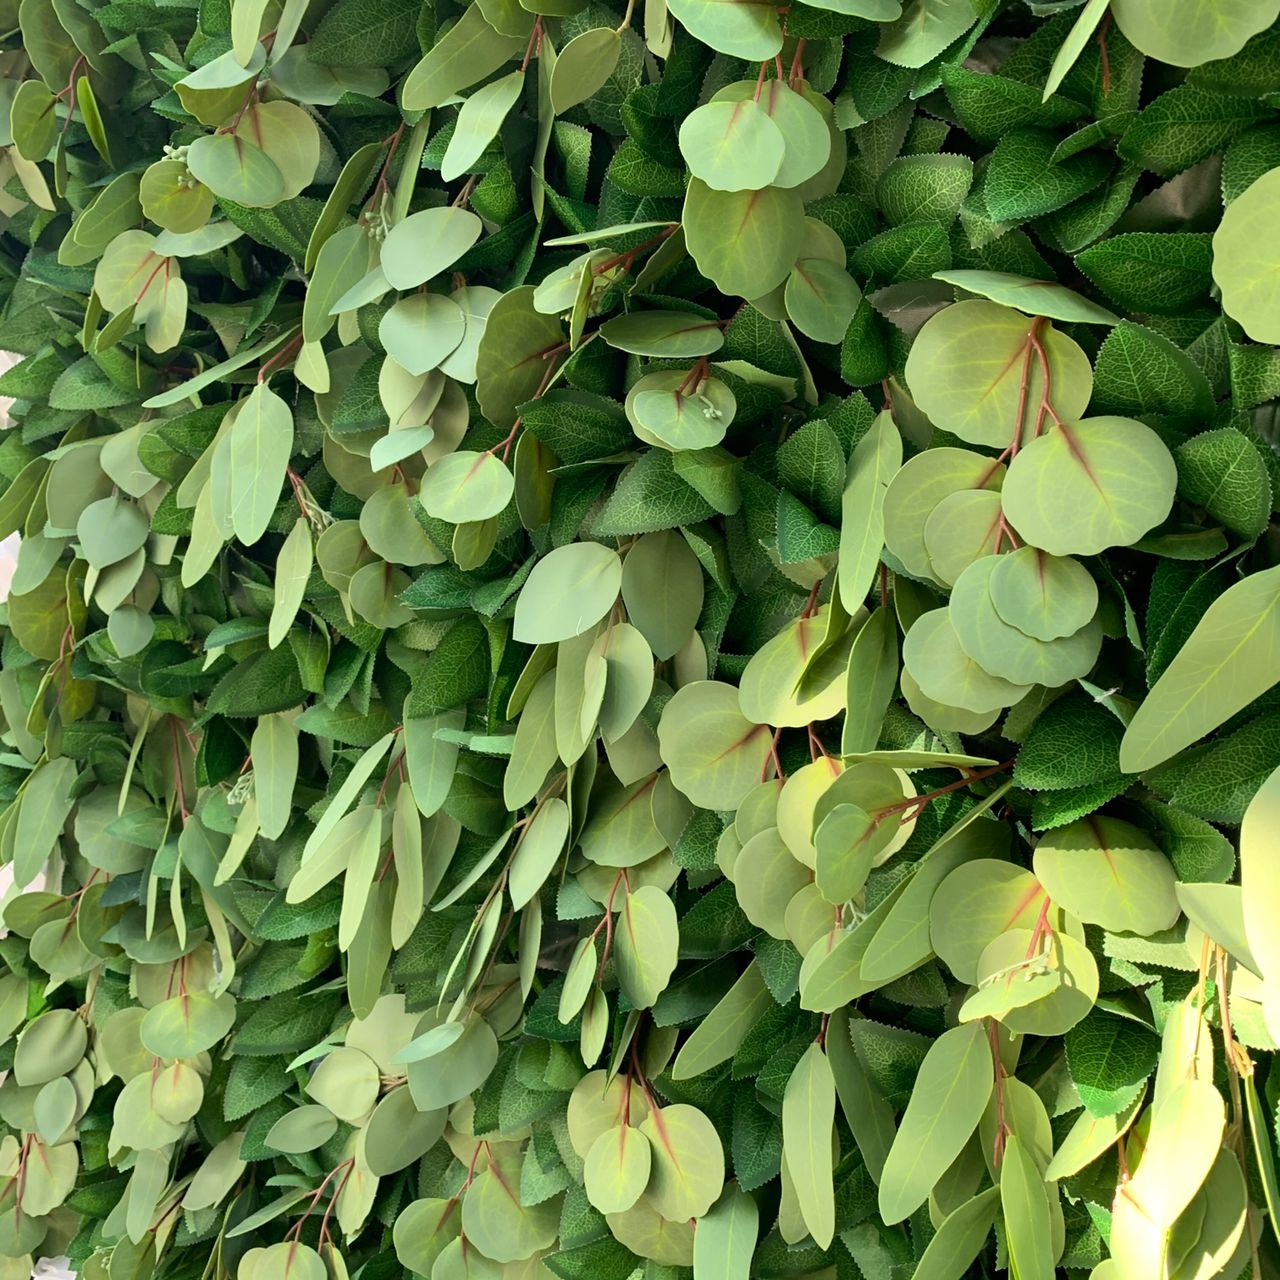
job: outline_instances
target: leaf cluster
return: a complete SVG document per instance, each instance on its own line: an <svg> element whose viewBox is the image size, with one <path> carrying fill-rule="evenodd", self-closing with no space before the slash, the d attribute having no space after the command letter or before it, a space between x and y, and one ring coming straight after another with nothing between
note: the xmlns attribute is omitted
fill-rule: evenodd
<svg viewBox="0 0 1280 1280"><path fill-rule="evenodd" d="M951 1280L1004 1273L1019 1280L1257 1280L1280 1269L1275 1115L1280 1093L1280 709L1280 435L1280 0L1066 0L795 0L0 0L0 346L24 357L0 379L14 422L0 440L0 536L21 535L12 592L0 609L0 862L12 866L0 971L0 1280L63 1252L88 1280L783 1280Z"/></svg>

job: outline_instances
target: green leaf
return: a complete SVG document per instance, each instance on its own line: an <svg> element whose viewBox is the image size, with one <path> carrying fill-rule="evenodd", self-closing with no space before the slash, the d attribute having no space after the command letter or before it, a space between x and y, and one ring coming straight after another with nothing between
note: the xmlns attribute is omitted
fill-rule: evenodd
<svg viewBox="0 0 1280 1280"><path fill-rule="evenodd" d="M1004 136L994 149L984 176L983 193L988 214L997 221L1016 223L1052 212L1077 199L1099 185L1107 176L1110 166L1106 157L1096 152L1086 152L1070 157L1055 165L1050 161L1058 140L1053 135L1039 130L1014 130Z"/></svg>
<svg viewBox="0 0 1280 1280"><path fill-rule="evenodd" d="M547 359L562 345L563 331L559 320L538 311L533 304L534 288L526 286L507 292L490 313L479 347L476 370L476 393L482 411L494 425L504 429L511 428L519 415L519 407L539 394L548 378Z"/></svg>
<svg viewBox="0 0 1280 1280"><path fill-rule="evenodd" d="M759 1233L759 1213L755 1200L739 1187L730 1184L711 1208L699 1221L694 1240L693 1267L697 1280L748 1280Z"/></svg>
<svg viewBox="0 0 1280 1280"><path fill-rule="evenodd" d="M949 225L956 217L973 181L973 163L966 157L955 154L902 156L889 165L877 182L877 196L881 210L888 222L895 225L926 221L936 221Z"/></svg>
<svg viewBox="0 0 1280 1280"><path fill-rule="evenodd" d="M388 66L417 51L415 26L419 10L413 0L376 0L372 7L355 0L340 0L337 4L327 11L306 47L307 56L323 66Z"/></svg>
<svg viewBox="0 0 1280 1280"><path fill-rule="evenodd" d="M448 182L469 171L497 135L508 113L521 94L524 83L524 72L516 70L474 92L465 102L460 112L441 166L441 176Z"/></svg>
<svg viewBox="0 0 1280 1280"><path fill-rule="evenodd" d="M1205 296L1212 284L1211 269L1213 254L1209 236L1191 232L1130 232L1113 236L1077 255L1076 263L1085 276L1115 303L1124 309L1162 314L1175 313Z"/></svg>
<svg viewBox="0 0 1280 1280"><path fill-rule="evenodd" d="M915 1272L916 1280L960 1280L985 1244L995 1217L1000 1188L991 1187L959 1205L942 1220L920 1259Z"/></svg>
<svg viewBox="0 0 1280 1280"><path fill-rule="evenodd" d="M431 466L419 492L419 500L429 516L457 524L486 519L500 513L509 503L514 493L514 479L510 471L495 454L460 451L447 455Z"/></svg>
<svg viewBox="0 0 1280 1280"><path fill-rule="evenodd" d="M1265 115L1265 107L1245 97L1215 93L1188 84L1179 86L1161 95L1141 112L1125 131L1118 148L1121 156L1161 175L1168 176L1178 173L1225 146L1229 141Z"/></svg>
<svg viewBox="0 0 1280 1280"><path fill-rule="evenodd" d="M576 35L558 52L551 76L550 93L553 110L558 115L591 98L603 89L613 75L622 53L622 34L609 27L593 27Z"/></svg>
<svg viewBox="0 0 1280 1280"><path fill-rule="evenodd" d="M1049 1204L1046 1185L1034 1161L1017 1134L1013 1132L1007 1139L1000 1167L999 1191L1011 1267L1022 1280L1052 1280L1055 1273Z"/></svg>
<svg viewBox="0 0 1280 1280"><path fill-rule="evenodd" d="M1269 522L1273 503L1271 479L1261 456L1247 436L1231 427L1204 433L1182 444L1175 455L1179 474L1179 490L1188 501L1203 507L1216 520L1245 538L1255 538L1265 530Z"/></svg>
<svg viewBox="0 0 1280 1280"><path fill-rule="evenodd" d="M1125 734L1120 751L1120 767L1129 774L1154 767L1196 741L1280 681L1280 666L1274 658L1280 650L1280 569L1256 573L1236 583L1209 606L1191 634L1138 709Z"/></svg>
<svg viewBox="0 0 1280 1280"><path fill-rule="evenodd" d="M272 159L258 147L234 133L201 136L188 148L187 163L192 175L212 190L217 195L249 208L267 208L284 198L285 186L283 175Z"/></svg>
<svg viewBox="0 0 1280 1280"><path fill-rule="evenodd" d="M1241 0L1193 0L1181 11L1179 23L1168 23L1166 12L1153 0L1113 0L1112 12L1121 31L1141 52L1177 66L1192 67L1236 54L1251 37L1269 27L1275 20L1280 8L1269 0L1256 4Z"/></svg>
<svg viewBox="0 0 1280 1280"><path fill-rule="evenodd" d="M1204 373L1183 351L1158 332L1130 321L1121 321L1109 334L1099 350L1095 369L1094 406L1105 412L1131 416L1166 415L1191 420L1207 416L1212 410L1214 394Z"/></svg>
<svg viewBox="0 0 1280 1280"><path fill-rule="evenodd" d="M1130 544L1164 520L1171 510L1177 476L1172 457L1156 433L1135 420L1113 417L1096 417L1073 422L1063 421L1022 449L1012 463L1001 495L1005 514L1030 544L1058 556L1095 554L1109 547Z"/></svg>
<svg viewBox="0 0 1280 1280"><path fill-rule="evenodd" d="M810 1044L791 1074L783 1099L783 1131L784 1153L803 1219L815 1241L820 1247L827 1248L835 1234L836 1208L831 1166L831 1137L834 1123L836 1095L833 1075L822 1045Z"/></svg>
<svg viewBox="0 0 1280 1280"><path fill-rule="evenodd" d="M626 894L618 914L615 960L620 988L631 1004L640 1009L651 1007L666 988L676 965L679 943L679 933L675 908L670 898L655 886L643 886Z"/></svg>
<svg viewBox="0 0 1280 1280"><path fill-rule="evenodd" d="M1165 855L1146 834L1122 821L1107 817L1091 817L1044 836L1035 850L1034 871L1052 900L1088 923L1096 923L1112 931L1149 935L1172 926L1180 915L1174 890L1174 872Z"/></svg>
<svg viewBox="0 0 1280 1280"><path fill-rule="evenodd" d="M1137 1098L1143 1084L1155 1068L1160 1044L1159 1039L1139 1023L1095 1009L1066 1034L1065 1047L1071 1077L1089 1114L1101 1118L1119 1114Z"/></svg>
<svg viewBox="0 0 1280 1280"><path fill-rule="evenodd" d="M293 417L285 401L271 390L265 382L259 382L243 404L231 427L228 438L228 459L230 471L230 517L236 537L246 545L252 545L262 537L271 521L285 480L294 439Z"/></svg>
<svg viewBox="0 0 1280 1280"><path fill-rule="evenodd" d="M623 565L616 552L602 544L587 542L558 547L539 561L526 581L517 602L514 629L515 638L528 643L539 644L570 639L588 630L607 614L618 597L623 580Z"/></svg>
<svg viewBox="0 0 1280 1280"><path fill-rule="evenodd" d="M781 130L763 107L751 98L739 101L707 103L688 115L680 126L679 138L680 150L693 176L714 190L728 192L757 191L770 185L779 173L787 146Z"/></svg>
<svg viewBox="0 0 1280 1280"><path fill-rule="evenodd" d="M639 631L657 659L665 661L675 656L692 636L702 610L704 587L702 569L686 541L674 532L662 531L644 535L630 548L623 562L620 588L628 618Z"/></svg>
<svg viewBox="0 0 1280 1280"><path fill-rule="evenodd" d="M1280 895L1280 885L1277 881L1273 861L1266 853L1272 835L1277 804L1280 799L1280 770L1268 776L1249 803L1240 831L1240 849L1243 925L1249 947L1261 969L1264 979L1276 972L1280 957L1274 930L1269 926L1270 912Z"/></svg>
<svg viewBox="0 0 1280 1280"><path fill-rule="evenodd" d="M902 1221L924 1201L973 1133L992 1093L995 1076L985 1030L976 1022L951 1028L935 1041L922 1063L913 1091L884 1167L879 1186L880 1215L889 1223Z"/></svg>
<svg viewBox="0 0 1280 1280"><path fill-rule="evenodd" d="M754 1025L773 1005L773 999L761 975L757 962L753 962L719 1002L703 1019L681 1048L672 1069L673 1078L680 1080L693 1077L711 1069L734 1055Z"/></svg>
<svg viewBox="0 0 1280 1280"><path fill-rule="evenodd" d="M456 93L486 78L524 48L526 37L501 34L489 25L480 5L466 9L462 16L432 47L410 72L403 85L401 102L407 111L420 111L442 105ZM355 8L355 0L347 0L348 4Z"/></svg>
<svg viewBox="0 0 1280 1280"><path fill-rule="evenodd" d="M752 0L677 0L670 12L694 38L729 56L756 61L771 59L782 49L782 33L772 6Z"/></svg>
<svg viewBox="0 0 1280 1280"><path fill-rule="evenodd" d="M482 225L478 217L466 210L450 207L422 210L396 224L383 242L380 259L384 274L393 287L403 290L412 289L427 282L454 264L481 237Z"/></svg>
<svg viewBox="0 0 1280 1280"><path fill-rule="evenodd" d="M916 337L906 363L906 376L917 405L939 426L970 443L1005 448L1017 435L1027 442L1044 416L1039 408L1047 363L1054 410L1063 420L1082 416L1092 392L1092 374L1087 356L1075 342L1044 322L995 303L975 300L957 303L929 319Z"/></svg>
<svg viewBox="0 0 1280 1280"><path fill-rule="evenodd" d="M651 1110L639 1128L651 1144L653 1154L652 1173L647 1195L654 1208L666 1219L676 1221L702 1217L720 1196L724 1185L724 1158L720 1138L707 1116L691 1104L676 1103Z"/></svg>
<svg viewBox="0 0 1280 1280"><path fill-rule="evenodd" d="M882 28L876 50L877 57L900 66L917 68L929 63L973 24L978 15L969 0L905 0L900 16Z"/></svg>
<svg viewBox="0 0 1280 1280"><path fill-rule="evenodd" d="M1056 54L1043 90L1042 101L1046 102L1055 95L1066 77L1080 57L1102 20L1107 10L1108 0L1087 0L1063 43Z"/></svg>
<svg viewBox="0 0 1280 1280"><path fill-rule="evenodd" d="M213 1046L229 1032L235 1021L235 1002L229 994L215 995L207 991L194 991L166 999L152 1007L143 1019L138 1031L142 1042L149 1052L166 1059L189 1058Z"/></svg>
<svg viewBox="0 0 1280 1280"><path fill-rule="evenodd" d="M591 533L601 537L615 537L652 532L694 524L713 515L716 509L689 483L682 477L671 454L663 450L653 449L643 454L621 477L607 503L591 527Z"/></svg>
<svg viewBox="0 0 1280 1280"><path fill-rule="evenodd" d="M1258 342L1275 342L1280 331L1275 322L1277 303L1274 281L1276 266L1274 247L1274 202L1278 182L1277 171L1273 170L1256 180L1245 192L1230 203L1213 237L1212 246L1213 279L1222 293L1223 307L1230 316L1239 322L1249 336Z"/></svg>
<svg viewBox="0 0 1280 1280"><path fill-rule="evenodd" d="M802 210L800 197L787 188L767 187L759 191L717 191L695 178L689 184L683 220L687 249L702 272L725 294L758 298L784 282L802 248ZM725 7L725 0L705 0L717 7ZM750 7L735 1L734 7Z"/></svg>

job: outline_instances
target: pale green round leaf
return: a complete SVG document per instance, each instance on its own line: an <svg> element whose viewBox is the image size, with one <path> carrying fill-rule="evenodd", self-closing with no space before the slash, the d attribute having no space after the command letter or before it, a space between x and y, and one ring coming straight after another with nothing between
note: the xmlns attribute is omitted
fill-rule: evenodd
<svg viewBox="0 0 1280 1280"><path fill-rule="evenodd" d="M490 1168L476 1177L462 1199L462 1230L472 1246L496 1262L509 1263L520 1261L553 1245L558 1235L559 1207L554 1200L530 1206L523 1204L519 1196L520 1164L518 1156L513 1162L509 1156L504 1164L497 1154L490 1156Z"/></svg>
<svg viewBox="0 0 1280 1280"><path fill-rule="evenodd" d="M806 618L799 618L784 627L753 654L741 676L739 692L743 714L760 724L795 727L831 718L842 708L845 698L845 675L848 657L856 632L851 627L830 647L815 657L818 642L827 625L826 610Z"/></svg>
<svg viewBox="0 0 1280 1280"><path fill-rule="evenodd" d="M647 1116L640 1127L653 1148L651 1177L647 1195L653 1206L665 1219L678 1222L702 1217L719 1196L724 1186L724 1155L719 1135L706 1114L690 1104L677 1103L665 1106Z"/></svg>
<svg viewBox="0 0 1280 1280"><path fill-rule="evenodd" d="M965 490L1001 490L1006 472L1003 464L959 448L943 447L923 451L904 463L890 481L884 495L884 540L889 551L900 560L909 573L925 579L933 578L933 567L924 538L927 522L935 509L948 495Z"/></svg>
<svg viewBox="0 0 1280 1280"><path fill-rule="evenodd" d="M1177 482L1176 465L1168 449L1153 429L1126 417L1098 417L1060 423L1026 446L1012 460L1002 493L1006 516L1025 542L1057 556L1092 555L1112 547L1131 545L1165 519L1172 508Z"/></svg>
<svg viewBox="0 0 1280 1280"><path fill-rule="evenodd" d="M823 258L799 258L787 279L784 296L788 316L801 332L818 342L834 343L842 340L862 297L861 291L850 275L839 264Z"/></svg>
<svg viewBox="0 0 1280 1280"><path fill-rule="evenodd" d="M751 923L777 939L788 938L786 913L790 900L812 881L808 869L797 859L777 828L767 828L744 843L733 864L732 873L738 905Z"/></svg>
<svg viewBox="0 0 1280 1280"><path fill-rule="evenodd" d="M45 1143L52 1144L63 1136L75 1119L78 1108L76 1090L69 1077L63 1076L49 1081L40 1088L34 1103L34 1117L36 1130Z"/></svg>
<svg viewBox="0 0 1280 1280"><path fill-rule="evenodd" d="M324 1144L337 1130L338 1118L325 1107L317 1104L310 1104L296 1108L280 1118L268 1132L264 1141L266 1146L274 1150L294 1154L309 1152Z"/></svg>
<svg viewBox="0 0 1280 1280"><path fill-rule="evenodd" d="M450 298L439 294L417 293L395 303L383 316L379 324L378 336L388 354L412 375L424 375L439 367L462 341L467 326L463 310Z"/></svg>
<svg viewBox="0 0 1280 1280"><path fill-rule="evenodd" d="M690 181L685 200L683 224L687 248L700 269L724 294L758 298L784 282L797 259L803 240L803 200L792 190L769 186L760 191L718 192L695 178ZM706 0L710 7L719 9L738 7L741 0Z"/></svg>
<svg viewBox="0 0 1280 1280"><path fill-rule="evenodd" d="M216 995L209 991L193 991L183 995L172 996L149 1009L141 1025L140 1032L143 1045L153 1054L166 1059L186 1059L211 1048L226 1036L235 1022L235 1002L229 994Z"/></svg>
<svg viewBox="0 0 1280 1280"><path fill-rule="evenodd" d="M632 1207L643 1193L649 1181L652 1161L652 1149L648 1140L641 1130L626 1124L621 1124L599 1135L587 1155L584 1168L585 1191L591 1204L601 1213L624 1212Z"/></svg>
<svg viewBox="0 0 1280 1280"><path fill-rule="evenodd" d="M781 131L762 106L749 97L735 101L711 102L697 108L684 119L679 130L680 150L693 176L717 191L731 192L754 191L769 186L778 175L785 153L785 141Z"/></svg>
<svg viewBox="0 0 1280 1280"><path fill-rule="evenodd" d="M959 1018L964 1023L990 1018L1031 1034L1062 1035L1087 1015L1097 994L1097 969L1088 951L1075 938L1063 933L1038 937L1033 929L1012 929L996 937L984 948L976 966L975 988L961 1007Z"/></svg>
<svg viewBox="0 0 1280 1280"><path fill-rule="evenodd" d="M144 212L149 219L166 230L178 234L196 231L205 225L213 210L215 195L208 187L194 179L185 162L166 158L151 165L142 174L138 195Z"/></svg>
<svg viewBox="0 0 1280 1280"><path fill-rule="evenodd" d="M1036 639L1004 621L995 608L990 591L991 578L1000 561L990 555L974 562L962 573L953 590L948 611L954 632L964 652L986 671L1018 685L1041 685L1053 689L1088 674L1097 660L1102 640L1101 625L1089 623L1070 636L1048 641Z"/></svg>
<svg viewBox="0 0 1280 1280"><path fill-rule="evenodd" d="M419 1111L408 1088L402 1086L385 1095L374 1109L365 1130L365 1156L372 1174L380 1177L395 1173L413 1163L433 1147L443 1133L447 1118L446 1110Z"/></svg>
<svg viewBox="0 0 1280 1280"><path fill-rule="evenodd" d="M9 119L12 140L18 151L25 159L35 162L45 159L58 131L58 120L55 111L55 99L46 86L38 79L29 79L21 81L13 95Z"/></svg>
<svg viewBox="0 0 1280 1280"><path fill-rule="evenodd" d="M671 13L693 37L721 53L750 61L765 61L773 58L782 48L783 38L774 6L753 0L676 0L670 7Z"/></svg>
<svg viewBox="0 0 1280 1280"><path fill-rule="evenodd" d="M453 265L479 238L483 229L480 219L468 210L451 207L426 209L411 215L393 227L382 244L380 261L384 275L393 288L403 290L412 289L429 281Z"/></svg>
<svg viewBox="0 0 1280 1280"><path fill-rule="evenodd" d="M638 888L623 898L616 923L614 956L620 988L632 1006L639 1009L651 1007L666 988L677 963L679 933L675 905L664 890L651 885Z"/></svg>
<svg viewBox="0 0 1280 1280"><path fill-rule="evenodd" d="M622 561L613 549L597 542L579 542L556 548L537 562L525 583L517 602L514 624L514 638L528 643L539 644L571 639L585 632L607 614L618 597L623 577Z"/></svg>
<svg viewBox="0 0 1280 1280"><path fill-rule="evenodd" d="M266 1246L254 1261L253 1280L326 1280L327 1272L320 1256L313 1248L294 1240Z"/></svg>
<svg viewBox="0 0 1280 1280"><path fill-rule="evenodd" d="M379 561L361 566L352 576L348 588L348 595L352 609L367 621L382 630L390 630L412 620L413 613L399 598L411 583L408 575L394 566Z"/></svg>
<svg viewBox="0 0 1280 1280"><path fill-rule="evenodd" d="M412 1201L397 1216L393 1230L393 1242L396 1256L402 1265L415 1274L429 1280L435 1262L447 1246L457 1239L461 1229L461 1217L458 1200L427 1198Z"/></svg>
<svg viewBox="0 0 1280 1280"><path fill-rule="evenodd" d="M301 107L283 100L252 102L240 119L232 136L261 150L280 172L283 185L281 199L292 200L314 181L320 160L321 146L319 130L311 116Z"/></svg>
<svg viewBox="0 0 1280 1280"><path fill-rule="evenodd" d="M1006 539L1001 523L1002 510L1000 494L984 489L962 489L946 495L927 517L924 527L924 544L936 579L946 585L953 585L969 566L981 557L997 555Z"/></svg>
<svg viewBox="0 0 1280 1280"><path fill-rule="evenodd" d="M414 513L406 484L391 484L374 492L361 511L359 524L362 535L374 554L392 563L414 567L425 564L439 563L442 557L435 545L430 541Z"/></svg>
<svg viewBox="0 0 1280 1280"><path fill-rule="evenodd" d="M683 686L665 706L658 727L659 748L676 787L698 807L732 811L764 775L772 736L765 726L751 723L741 712L737 688L720 682L702 681Z"/></svg>
<svg viewBox="0 0 1280 1280"><path fill-rule="evenodd" d="M379 1071L376 1063L360 1049L343 1045L328 1054L316 1066L306 1087L307 1095L341 1119L351 1124L362 1121L371 1110L377 1097L379 1088Z"/></svg>
<svg viewBox="0 0 1280 1280"><path fill-rule="evenodd" d="M1043 351L1048 363L1051 403L1060 419L1078 419L1088 405L1093 385L1091 362L1077 343L1039 318L1030 318L1008 307L982 300L958 302L931 317L916 336L906 363L906 378L917 406L936 425L970 443L1003 449L1015 439L1030 440L1037 421L1051 422L1040 409L1045 382L1039 351Z"/></svg>
<svg viewBox="0 0 1280 1280"><path fill-rule="evenodd" d="M488 452L459 451L442 457L428 469L419 492L419 500L429 515L455 524L486 519L499 513L507 506L514 492L514 480L510 471L497 456Z"/></svg>
<svg viewBox="0 0 1280 1280"><path fill-rule="evenodd" d="M1227 206L1213 238L1213 277L1222 294L1222 307L1257 343L1280 343L1280 169L1272 169L1257 179Z"/></svg>
<svg viewBox="0 0 1280 1280"><path fill-rule="evenodd" d="M903 660L908 673L927 697L941 704L980 714L986 714L1014 704L1029 690L1029 684L1019 684L989 673L970 657L961 645L947 609L937 609L925 614L914 623L903 644Z"/></svg>
<svg viewBox="0 0 1280 1280"><path fill-rule="evenodd" d="M119 497L109 497L90 504L82 513L77 524L77 536L86 560L95 568L104 568L127 558L144 546L150 531L149 522L140 507Z"/></svg>
<svg viewBox="0 0 1280 1280"><path fill-rule="evenodd" d="M285 180L275 162L262 150L251 142L232 134L213 134L197 138L188 148L186 162L191 175L217 195L249 207L270 207L284 198Z"/></svg>
<svg viewBox="0 0 1280 1280"><path fill-rule="evenodd" d="M1111 931L1148 935L1173 926L1180 913L1174 889L1175 877L1172 865L1154 841L1129 823L1097 815L1045 834L1036 848L1033 865L1035 873L1054 902L1087 923L1097 924Z"/></svg>
<svg viewBox="0 0 1280 1280"><path fill-rule="evenodd" d="M726 384L715 377L703 377L690 386L688 372L665 369L646 374L634 383L627 394L626 413L637 435L648 443L673 451L711 448L722 441L736 413L736 399Z"/></svg>
<svg viewBox="0 0 1280 1280"><path fill-rule="evenodd" d="M1023 547L1002 557L992 571L988 586L995 610L1006 623L1037 639L1047 641L1075 634L1094 617L1098 606L1098 587L1091 574L1077 561L1069 557L1053 556L1034 547Z"/></svg>
<svg viewBox="0 0 1280 1280"><path fill-rule="evenodd" d="M693 635L701 614L704 595L703 570L686 540L676 531L661 531L642 536L628 551L623 563L621 594L631 623L638 629L657 659L664 661L674 657Z"/></svg>
<svg viewBox="0 0 1280 1280"><path fill-rule="evenodd" d="M1176 18L1160 0L1112 0L1110 12L1123 35L1145 55L1176 66L1193 67L1236 54L1250 38L1272 25L1280 13L1280 4L1275 0L1184 0L1177 9Z"/></svg>
<svg viewBox="0 0 1280 1280"><path fill-rule="evenodd" d="M781 165L772 181L773 185L786 188L795 187L817 175L828 162L832 149L831 133L822 114L805 96L791 88L783 79L768 78L761 87L755 79L736 82L718 91L712 98L713 103L755 100L782 134L784 149ZM895 5L897 0L884 0Z"/></svg>

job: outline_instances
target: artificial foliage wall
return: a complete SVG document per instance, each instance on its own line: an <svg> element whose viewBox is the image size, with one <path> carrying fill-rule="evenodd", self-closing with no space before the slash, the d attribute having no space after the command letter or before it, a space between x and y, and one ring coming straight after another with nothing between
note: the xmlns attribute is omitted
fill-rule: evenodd
<svg viewBox="0 0 1280 1280"><path fill-rule="evenodd" d="M1280 454L1280 0L791 0L472 0L0 0L0 345L26 357L0 380L16 420L0 439L0 533L23 537L0 650L0 858L15 874L0 943L0 1280L24 1280L35 1257L66 1253L85 1280L532 1280L1231 1279L1277 1275L1280 988Z"/></svg>

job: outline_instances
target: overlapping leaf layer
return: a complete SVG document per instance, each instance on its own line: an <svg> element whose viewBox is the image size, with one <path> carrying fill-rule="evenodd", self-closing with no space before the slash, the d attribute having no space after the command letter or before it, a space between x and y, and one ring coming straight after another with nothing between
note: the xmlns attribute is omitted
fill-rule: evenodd
<svg viewBox="0 0 1280 1280"><path fill-rule="evenodd" d="M534 1280L963 1280L1202 1280L1278 1274L1275 1053L1280 1035L1280 451L1280 0L792 0L0 0L0 345L26 357L0 380L16 420L0 441L0 532L23 540L0 632L0 860L14 870L0 948L0 1280L60 1252L89 1280Z"/></svg>

